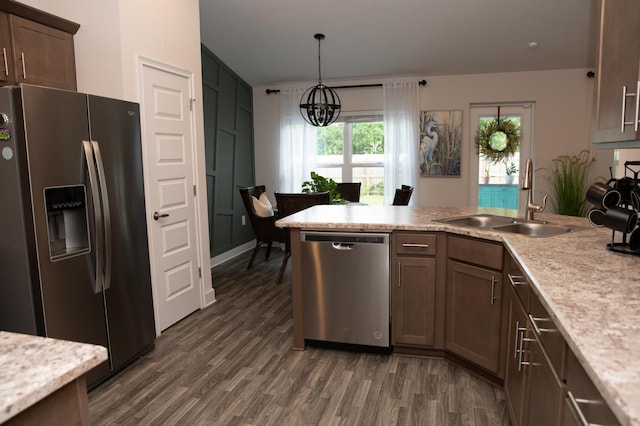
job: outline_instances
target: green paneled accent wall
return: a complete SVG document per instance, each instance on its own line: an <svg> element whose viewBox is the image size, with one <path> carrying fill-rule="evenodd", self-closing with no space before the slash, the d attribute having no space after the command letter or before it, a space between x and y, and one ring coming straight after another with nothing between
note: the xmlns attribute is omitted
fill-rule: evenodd
<svg viewBox="0 0 640 426"><path fill-rule="evenodd" d="M242 225L242 218L246 213L238 189L255 184L254 164L252 88L215 56L206 46L201 45L202 62L203 96L208 213L210 236L210 257L218 255L252 240L254 236L248 217Z"/></svg>

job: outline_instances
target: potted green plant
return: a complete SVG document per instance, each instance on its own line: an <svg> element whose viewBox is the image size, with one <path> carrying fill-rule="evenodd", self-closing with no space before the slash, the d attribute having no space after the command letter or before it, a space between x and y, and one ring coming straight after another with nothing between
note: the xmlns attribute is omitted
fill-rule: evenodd
<svg viewBox="0 0 640 426"><path fill-rule="evenodd" d="M341 198L341 194L336 191L336 187L337 183L333 179L324 177L315 172L312 171L310 175L312 180L302 182L302 192L305 193L319 192L323 192L330 191L330 199L332 204L341 204L345 202L345 200Z"/></svg>
<svg viewBox="0 0 640 426"><path fill-rule="evenodd" d="M485 168L484 173L485 171L485 175L483 179L483 183L485 184L489 184L490 178L490 168L488 164Z"/></svg>
<svg viewBox="0 0 640 426"><path fill-rule="evenodd" d="M514 176L518 171L518 170L514 162L513 161L509 163L505 162L506 181L507 184L513 184L513 183L515 176Z"/></svg>
<svg viewBox="0 0 640 426"><path fill-rule="evenodd" d="M556 209L556 213L563 215L578 216L585 216L587 212L587 204L585 201L585 196L587 188L588 174L592 164L596 161L594 157L591 157L589 151L583 150L577 155L566 155L560 156L552 160L551 173L549 177L554 193L554 201Z"/></svg>

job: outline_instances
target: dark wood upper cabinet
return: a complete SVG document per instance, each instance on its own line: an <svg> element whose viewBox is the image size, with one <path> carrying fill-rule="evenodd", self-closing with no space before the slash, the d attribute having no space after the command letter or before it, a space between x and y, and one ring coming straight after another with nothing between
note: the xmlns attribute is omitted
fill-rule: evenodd
<svg viewBox="0 0 640 426"><path fill-rule="evenodd" d="M638 119L638 112L636 108L636 97L638 93L640 49L640 3L636 0L600 0L600 20L599 24L595 100L594 112L592 122L592 141L598 143L636 140L640 139L640 132L636 132L633 124L626 125L623 133L622 128L623 115L625 121L631 122ZM624 100L625 108L623 113L623 89L626 85L628 94L637 94L633 96L627 96Z"/></svg>
<svg viewBox="0 0 640 426"><path fill-rule="evenodd" d="M0 85L11 85L21 83L25 83L70 90L77 90L73 34L77 32L79 25L72 22L9 0L0 0L0 53L2 57L0 61Z"/></svg>
<svg viewBox="0 0 640 426"><path fill-rule="evenodd" d="M12 50L11 43L11 34L9 26L9 14L0 11L0 48L2 57L0 60L0 84L5 85L15 82Z"/></svg>

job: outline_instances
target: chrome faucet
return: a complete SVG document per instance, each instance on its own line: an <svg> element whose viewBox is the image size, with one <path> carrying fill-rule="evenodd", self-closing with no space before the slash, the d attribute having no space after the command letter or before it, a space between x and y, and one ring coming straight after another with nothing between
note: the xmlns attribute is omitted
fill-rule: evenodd
<svg viewBox="0 0 640 426"><path fill-rule="evenodd" d="M534 204L533 199L533 164L531 158L528 158L526 161L525 172L521 189L528 191L527 201L525 206L525 210L524 221L534 221L534 212L543 212L546 206L548 195L543 196L542 205Z"/></svg>

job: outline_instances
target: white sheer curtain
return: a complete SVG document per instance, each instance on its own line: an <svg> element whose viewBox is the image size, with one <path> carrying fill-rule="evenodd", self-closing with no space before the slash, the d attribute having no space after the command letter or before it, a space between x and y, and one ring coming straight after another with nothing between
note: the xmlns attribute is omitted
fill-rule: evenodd
<svg viewBox="0 0 640 426"><path fill-rule="evenodd" d="M300 100L306 89L281 89L280 94L280 109L281 113L280 124L280 156L279 179L279 192L301 192L302 182L310 179L310 172L316 168L316 155L317 129L309 124L302 118L299 107Z"/></svg>
<svg viewBox="0 0 640 426"><path fill-rule="evenodd" d="M415 186L418 171L417 156L419 131L418 82L405 82L383 83L384 136L385 140L384 155L384 205L392 204L396 188L405 185ZM415 198L416 191L414 191L412 202Z"/></svg>

